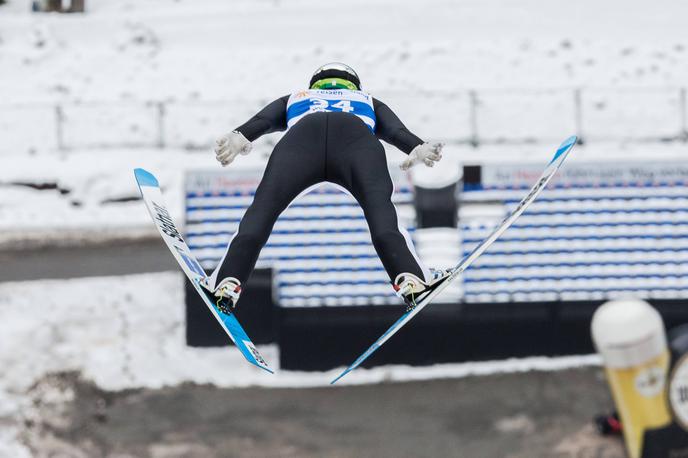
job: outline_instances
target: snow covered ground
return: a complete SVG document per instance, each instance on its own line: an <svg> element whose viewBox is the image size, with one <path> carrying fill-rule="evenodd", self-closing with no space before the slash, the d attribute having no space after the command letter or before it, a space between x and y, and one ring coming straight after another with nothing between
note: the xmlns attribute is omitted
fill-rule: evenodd
<svg viewBox="0 0 688 458"><path fill-rule="evenodd" d="M474 134L492 140L529 137L555 139L571 134L576 125L574 88L583 88L581 126L586 135L599 138L668 137L680 135L681 113L687 111L678 88L686 86L688 44L681 19L688 9L685 4L668 0L656 2L609 0L602 9L594 0L580 2L519 0L397 2L352 0L346 7L311 0L243 2L149 0L144 2L122 0L90 1L87 15L30 15L28 0L12 0L0 10L0 58L5 84L0 87L0 155L52 150L59 142L74 149L96 144L155 144L161 136L167 144L178 146L205 144L218 134L244 120L258 105L303 86L314 69L325 61L344 60L359 70L367 90L389 102L422 136L465 140ZM163 129L158 124L158 102L165 103ZM468 90L478 90L476 106L472 108ZM475 133L469 119L477 109ZM58 117L62 119L61 135L55 123Z"/></svg>
<svg viewBox="0 0 688 458"><path fill-rule="evenodd" d="M181 150L152 150L82 151L59 155L18 156L3 162L0 184L0 249L19 249L23 247L61 244L102 243L109 240L154 237L156 232L142 203L138 200L139 194L133 176L133 168L143 167L156 174L163 186L163 192L176 220L182 225L184 212L184 173L196 169L218 169L213 153L208 151L192 153ZM442 166L431 169L419 168L413 172L424 183L436 182L447 169L459 169L461 163L486 163L527 162L544 165L550 158L557 143L546 145L485 146L477 149L458 145L447 145ZM568 163L619 160L623 161L646 160L650 152L653 159L682 160L688 157L688 145L679 143L648 145L635 143L625 145L595 144L576 147ZM263 167L269 149L267 143L260 143L253 154L240 158L230 166L234 169ZM395 167L403 158L399 151L388 149L390 166ZM26 183L46 186L50 189L39 190L23 185L8 185L8 183Z"/></svg>
<svg viewBox="0 0 688 458"><path fill-rule="evenodd" d="M211 384L221 387L305 387L326 386L343 368L325 372L305 373L280 370L274 376L246 363L235 348L190 348L185 345L183 291L182 273L153 274L66 280L0 283L0 366L4 368L0 377L0 456L23 456L6 451L19 447L15 437L29 408L27 393L35 383L52 373L75 371L104 390L120 390L128 388L157 388L185 383ZM598 356L544 358L461 364L447 364L425 367L386 366L368 370L359 369L340 381L342 385L449 378L535 370L554 370L599 364ZM259 349L274 368L278 362L278 349L272 345Z"/></svg>
<svg viewBox="0 0 688 458"><path fill-rule="evenodd" d="M537 88L583 86L676 86L686 84L688 41L683 18L688 15L688 4L671 0L607 0L603 5L596 1L478 0L448 1L349 0L344 9L341 4L314 0L266 1L89 0L87 15L30 15L28 0L9 0L9 5L0 8L0 61L10 78L0 89L0 101L13 102L71 100L210 100L236 96L265 98L301 87L321 62L340 58L357 68L369 90L393 89L406 90L522 87Z"/></svg>
<svg viewBox="0 0 688 458"><path fill-rule="evenodd" d="M90 0L87 15L30 14L27 0L12 0L0 9L0 58L4 84L0 86L0 156L53 150L59 142L76 149L95 144L155 144L160 136L155 102L166 103L162 136L172 146L207 144L215 136L243 121L261 103L304 86L312 71L325 61L344 60L358 69L366 89L389 102L422 136L463 140L474 134L493 140L529 137L555 139L569 135L576 126L574 88L582 88L582 131L595 138L670 137L679 135L686 109L678 89L688 82L688 44L682 19L688 12L686 3L664 0L654 2L609 0L602 6L596 1L477 0L408 2L351 0L344 9L338 4L313 0L257 1ZM469 90L478 90L476 132L471 132ZM56 117L63 117L62 140L57 139Z"/></svg>
<svg viewBox="0 0 688 458"><path fill-rule="evenodd" d="M683 19L688 14L688 4L667 0L653 2L610 0L601 5L595 1L480 0L411 2L351 0L346 7L316 0L258 1L89 0L85 15L30 14L28 0L11 0L0 8L0 66L4 71L0 94L0 245L7 247L127 238L154 235L138 202L130 169L144 165L159 175L176 216L181 215L183 170L215 167L211 151L186 152L184 146L206 144L253 113L263 102L303 86L314 68L329 60L343 60L357 68L368 91L383 95L415 131L429 139L448 139L445 167L458 167L459 161L525 160L544 161L555 144L580 128L589 138L674 137L681 133L681 88L688 80L688 40ZM575 157L685 157L686 143L635 145L591 142L589 148L577 148ZM539 145L470 148L453 142L471 137L468 90L478 89L477 135L488 138L536 138L543 142ZM154 145L158 139L156 105L147 102L166 102L163 135L168 148L94 148L97 143ZM255 154L237 161L232 167L259 165L278 136L257 141ZM63 108L62 142L74 151L57 151L55 103ZM584 87L582 126L576 126L573 90ZM401 153L389 150L390 162L399 162ZM40 191L17 183L49 188Z"/></svg>
<svg viewBox="0 0 688 458"><path fill-rule="evenodd" d="M426 137L449 139L443 165L458 168L461 162L547 161L557 143L580 127L596 142L577 148L570 161L606 160L683 159L688 151L686 143L601 143L609 132L613 138L676 136L681 130L681 88L688 82L688 35L685 31L688 3L671 0L579 0L430 0L426 1L350 0L345 4L312 0L145 0L87 0L87 15L30 14L30 0L9 0L0 10L0 249L47 244L94 242L156 235L134 184L132 168L144 167L158 174L175 218L182 220L184 171L217 166L210 151L189 152L183 147L203 145L249 116L263 102L303 86L316 66L331 60L343 60L358 70L366 89L385 98L414 129ZM234 349L190 349L184 345L181 273L0 284L0 407L0 457L31 456L18 441L30 386L51 372L75 370L105 389L167 386L185 382L212 383L221 386L322 386L337 373L279 373L272 377L245 364ZM356 371L341 382L351 384L484 374L500 371L544 370L599 363L596 356L553 360L541 359L414 368L388 367ZM545 138L540 145L483 146L476 149L457 143L471 136L468 90L479 91L477 134L491 138ZM253 155L239 158L232 168L261 166L275 139L258 140ZM157 102L165 103L164 139L168 148L152 148L159 136ZM576 126L574 89L584 87L582 126ZM98 143L151 145L146 148L93 148ZM163 286L164 296L142 293L151 282ZM276 347L260 349L274 365L278 358ZM389 150L392 167L402 159L400 152ZM62 115L63 131L58 135L56 121ZM57 151L60 140L73 151ZM168 304L161 316L159 303Z"/></svg>
<svg viewBox="0 0 688 458"><path fill-rule="evenodd" d="M260 350L272 366L278 369L278 374L271 375L247 363L235 348L190 348L185 345L183 285L181 272L139 275L0 284L0 365L13 368L0 376L0 387L7 392L22 392L43 376L56 371L78 371L104 389L117 390L136 387L158 388L184 382L211 383L221 387L240 387L251 386L284 387L326 386L343 368L322 372L279 371L277 347L265 346ZM496 362L439 365L421 368L390 366L355 371L341 381L341 385L424 379L534 370L553 370L599 363L596 356L553 358L541 358ZM152 290L150 284L155 284L160 289ZM44 295L43 290L51 290L50 295ZM27 346L19 343L32 342Z"/></svg>

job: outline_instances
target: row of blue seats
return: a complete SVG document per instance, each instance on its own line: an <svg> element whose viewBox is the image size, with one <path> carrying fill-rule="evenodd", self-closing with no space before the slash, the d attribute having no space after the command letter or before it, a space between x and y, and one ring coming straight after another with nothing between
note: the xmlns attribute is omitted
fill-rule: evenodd
<svg viewBox="0 0 688 458"><path fill-rule="evenodd" d="M688 198L674 188L634 189L616 187L619 183L601 188L609 191L609 195L584 187L553 187L554 193L539 200L464 276L465 300L505 295L558 293L563 294L595 294L606 291L618 291L614 283L633 281L641 291L663 291L662 282L683 282L688 276L658 270L681 266L670 259L677 251L674 243L680 243L679 252L688 250L681 242L688 241L688 231L683 231L683 221L688 225L688 212L682 204ZM357 238L346 240L347 236L359 236L368 230L354 200L319 202L314 198L307 202L297 203L282 217L275 233L279 242L268 242L260 262L272 264L276 270L277 296L286 304L333 304L350 300L350 294L332 292L352 286L352 282L323 274L335 272L346 278L361 272L376 276L371 280L357 280L356 284L366 284L373 293L363 298L365 302L395 300L371 242ZM187 237L193 250L202 250L201 262L208 265L218 262L227 244L213 238L229 237L240 220L240 214L246 207L246 192L211 194L189 194L188 219L190 230ZM526 187L469 189L465 197L479 202L489 195L506 197L506 208L514 208ZM496 221L475 221L461 224L464 254L485 236ZM597 273L593 275L565 274L552 268L615 266L619 273ZM568 256L589 256L589 262L545 262L532 260L533 256ZM504 288L504 284L517 284L533 282L533 289ZM406 188L404 195L395 199L407 206L411 201L410 189ZM655 257L642 261L621 260L640 253ZM320 214L328 209L352 209L351 214ZM557 281L547 292L538 290L537 283ZM317 241L317 237L336 233L345 237ZM614 261L593 261L597 256L620 256ZM315 193L331 196L338 194L338 190L321 189ZM586 282L597 284L590 292L578 287ZM217 198L242 197L241 205ZM365 250L357 253L337 253L347 247ZM361 225L343 228L335 226L346 221ZM630 273L639 266L647 267L647 273ZM648 242L663 241L661 248L647 246ZM514 269L514 276L504 275L503 269ZM549 229L551 233L537 234L538 229ZM302 228L293 230L287 227L297 223ZM490 291L479 291L483 284L489 286ZM666 291L677 291L675 285L669 285ZM576 234L577 230L596 233ZM649 234L638 233L646 227ZM490 259L499 259L496 263L490 264ZM532 262L523 262L528 255ZM330 247L334 252L322 252ZM577 289L569 288L573 281ZM324 263L313 267L315 261ZM636 220L639 215L647 220ZM610 231L606 236L599 231Z"/></svg>
<svg viewBox="0 0 688 458"><path fill-rule="evenodd" d="M656 187L626 187L626 183L614 183L599 187L581 186L570 187L554 186L541 196L514 225L462 277L464 302L502 302L518 300L558 300L599 299L622 294L634 294L642 296L685 297L688 293L688 274L683 267L688 255L688 191L685 185L665 182ZM494 187L468 186L464 196L467 201L490 203L492 198L503 202L510 211L519 203L527 186L500 188ZM463 250L464 256L491 231L496 221L462 221Z"/></svg>
<svg viewBox="0 0 688 458"><path fill-rule="evenodd" d="M385 304L398 304L399 300L394 294L370 240L366 222L356 201L336 188L324 186L295 201L281 217L259 260L259 264L268 265L274 268L277 300L284 306L319 306ZM199 260L205 268L212 268L219 262L228 241L236 229L253 193L240 190L236 192L212 193L187 193L187 240L191 248L201 254ZM349 292L336 292L352 289L353 285L343 288L341 281L321 281L316 288L304 287L306 277L319 276L319 272L340 273L339 278L357 278L356 283L368 285L365 291L358 291L354 298ZM397 186L393 199L398 208L411 207L413 198L410 186Z"/></svg>
<svg viewBox="0 0 688 458"><path fill-rule="evenodd" d="M640 188L664 188L683 187L688 186L688 182L679 180L669 181L661 180L657 181L640 180L636 181L617 181L597 182L570 184L572 183L551 183L547 188L558 189L596 189L619 188L633 189ZM516 185L492 186L486 186L481 183L467 183L463 182L463 192L477 192L495 190L527 190L533 185L524 183Z"/></svg>

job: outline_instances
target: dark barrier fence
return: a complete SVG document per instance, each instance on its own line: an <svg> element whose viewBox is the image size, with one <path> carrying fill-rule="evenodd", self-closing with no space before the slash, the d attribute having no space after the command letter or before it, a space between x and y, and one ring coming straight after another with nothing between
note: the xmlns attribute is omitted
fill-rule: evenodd
<svg viewBox="0 0 688 458"><path fill-rule="evenodd" d="M441 363L490 360L517 357L589 354L594 352L590 332L592 313L603 301L568 302L452 304L435 304L429 307L365 363L364 367L392 364L427 365ZM396 320L404 310L401 306L282 308L271 302L270 270L260 270L252 277L242 296L242 306L238 308L237 315L255 342L260 344L277 343L280 350L280 369L318 371L348 365ZM187 281L187 343L192 346L225 346L229 341ZM688 308L683 300L655 300L650 302L660 311L668 329L688 322Z"/></svg>

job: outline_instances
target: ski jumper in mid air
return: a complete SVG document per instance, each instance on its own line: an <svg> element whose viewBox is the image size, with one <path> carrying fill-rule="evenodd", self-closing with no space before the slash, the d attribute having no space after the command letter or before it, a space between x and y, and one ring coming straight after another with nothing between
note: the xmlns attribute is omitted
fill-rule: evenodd
<svg viewBox="0 0 688 458"><path fill-rule="evenodd" d="M348 65L334 63L321 66L312 76L308 90L301 90L273 101L245 123L216 141L215 151L218 161L226 167L240 154L248 154L252 146L251 142L268 133L287 130L272 152L252 203L247 210L219 265L203 286L220 298L222 311L229 314L238 301L242 283L247 281L278 217L297 196L310 187L325 182L333 183L346 189L357 201L365 214L374 247L398 295L412 308L415 304L414 298L445 273L438 271L424 271L412 250L410 242L400 230L395 208L392 202L393 184L388 171L385 150L379 140L384 140L410 156L400 166L405 170L419 162L432 166L441 159L442 145L426 143L408 130L388 106L362 91L358 75Z"/></svg>

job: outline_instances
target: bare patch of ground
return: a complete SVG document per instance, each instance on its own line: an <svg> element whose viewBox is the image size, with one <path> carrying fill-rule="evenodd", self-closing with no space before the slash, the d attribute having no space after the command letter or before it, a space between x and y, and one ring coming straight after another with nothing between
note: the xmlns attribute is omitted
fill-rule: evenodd
<svg viewBox="0 0 688 458"><path fill-rule="evenodd" d="M296 389L222 389L207 385L184 385L160 389L146 389L106 392L70 373L47 377L30 389L31 408L24 413L23 440L37 456L145 458L286 457L385 457L438 456L496 458L621 458L625 456L620 438L600 438L591 425L591 416L612 406L602 372L598 367L555 372L536 372L405 383Z"/></svg>

